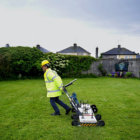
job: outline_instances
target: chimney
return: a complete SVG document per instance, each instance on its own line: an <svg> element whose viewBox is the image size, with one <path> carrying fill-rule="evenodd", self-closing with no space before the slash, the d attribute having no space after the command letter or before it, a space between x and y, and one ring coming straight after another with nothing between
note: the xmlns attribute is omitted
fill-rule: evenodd
<svg viewBox="0 0 140 140"><path fill-rule="evenodd" d="M119 50L121 47L121 45L118 45Z"/></svg>
<svg viewBox="0 0 140 140"><path fill-rule="evenodd" d="M98 57L98 47L96 47L96 55L95 53L97 59Z"/></svg>
<svg viewBox="0 0 140 140"><path fill-rule="evenodd" d="M10 45L8 44L6 44L5 47L10 47Z"/></svg>
<svg viewBox="0 0 140 140"><path fill-rule="evenodd" d="M77 45L76 43L73 44L74 48L74 52L77 53ZM77 54L77 55L78 55L79 54Z"/></svg>
<svg viewBox="0 0 140 140"><path fill-rule="evenodd" d="M75 49L77 46L77 44L76 43L73 44L74 46Z"/></svg>
<svg viewBox="0 0 140 140"><path fill-rule="evenodd" d="M37 43L36 48L38 48L39 50L40 46L39 43L38 45Z"/></svg>

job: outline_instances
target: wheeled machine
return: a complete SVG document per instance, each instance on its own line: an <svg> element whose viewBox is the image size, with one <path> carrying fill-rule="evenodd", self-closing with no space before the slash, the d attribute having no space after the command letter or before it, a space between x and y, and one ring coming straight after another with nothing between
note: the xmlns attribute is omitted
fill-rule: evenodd
<svg viewBox="0 0 140 140"><path fill-rule="evenodd" d="M100 114L96 114L98 110L96 106L97 105L91 105L87 103L81 102L79 103L78 99L77 98L76 93L73 93L71 97L66 88L71 85L78 79L75 79L69 83L68 84L64 86L64 91L65 93L69 99L70 103L72 107L72 112L74 112L74 114L72 114L71 118L73 119L72 124L74 126L104 126L105 124L105 123L102 119L101 121L101 116Z"/></svg>

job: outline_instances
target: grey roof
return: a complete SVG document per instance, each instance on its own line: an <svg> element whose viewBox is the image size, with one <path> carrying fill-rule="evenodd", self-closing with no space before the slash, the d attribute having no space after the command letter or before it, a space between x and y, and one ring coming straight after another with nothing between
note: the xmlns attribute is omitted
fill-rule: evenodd
<svg viewBox="0 0 140 140"><path fill-rule="evenodd" d="M136 58L140 58L140 57L139 53L136 57Z"/></svg>
<svg viewBox="0 0 140 140"><path fill-rule="evenodd" d="M58 53L85 53L92 54L81 47L76 45L78 44L74 44L74 46L71 46L67 48L57 52Z"/></svg>
<svg viewBox="0 0 140 140"><path fill-rule="evenodd" d="M48 51L48 50L44 48L39 45L38 45L35 47L44 53L49 53L51 51Z"/></svg>
<svg viewBox="0 0 140 140"><path fill-rule="evenodd" d="M119 45L118 44L118 48L114 48L104 53L101 54L104 55L136 55L136 53L129 50L125 48L123 48Z"/></svg>

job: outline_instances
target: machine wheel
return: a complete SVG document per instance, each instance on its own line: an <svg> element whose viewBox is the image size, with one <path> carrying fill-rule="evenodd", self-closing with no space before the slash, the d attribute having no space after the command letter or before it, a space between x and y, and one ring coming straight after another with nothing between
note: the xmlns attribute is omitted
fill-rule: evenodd
<svg viewBox="0 0 140 140"><path fill-rule="evenodd" d="M97 126L104 126L105 124L105 122L101 120L97 122Z"/></svg>
<svg viewBox="0 0 140 140"><path fill-rule="evenodd" d="M72 121L72 126L78 126L80 123L77 121Z"/></svg>
<svg viewBox="0 0 140 140"><path fill-rule="evenodd" d="M102 115L98 114L96 115L95 116L95 117L97 121L101 120L101 116Z"/></svg>
<svg viewBox="0 0 140 140"><path fill-rule="evenodd" d="M76 120L80 118L79 117L77 114L73 114L71 117L71 118Z"/></svg>
<svg viewBox="0 0 140 140"><path fill-rule="evenodd" d="M76 112L74 108L72 108L72 112Z"/></svg>
<svg viewBox="0 0 140 140"><path fill-rule="evenodd" d="M96 105L91 105L91 107L94 113L97 113L98 109L97 109Z"/></svg>
<svg viewBox="0 0 140 140"><path fill-rule="evenodd" d="M94 107L92 107L93 112L96 113L98 112L98 109Z"/></svg>
<svg viewBox="0 0 140 140"><path fill-rule="evenodd" d="M92 104L91 107L92 109L92 107L97 108L96 105Z"/></svg>

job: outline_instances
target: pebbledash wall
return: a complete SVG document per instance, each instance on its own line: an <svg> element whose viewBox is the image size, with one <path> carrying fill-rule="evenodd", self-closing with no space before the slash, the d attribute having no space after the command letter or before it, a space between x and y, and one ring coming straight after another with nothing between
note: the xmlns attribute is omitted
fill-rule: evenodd
<svg viewBox="0 0 140 140"><path fill-rule="evenodd" d="M128 71L133 73L134 76L138 78L140 78L140 59L120 59L122 60L116 59L111 58L109 59L101 59L96 61L92 63L90 69L88 71L84 71L81 73L86 74L95 74L99 76L101 75L100 71L98 69L99 64L102 64L104 69L106 70L107 74L114 72L115 72L115 64L121 62L128 62Z"/></svg>

